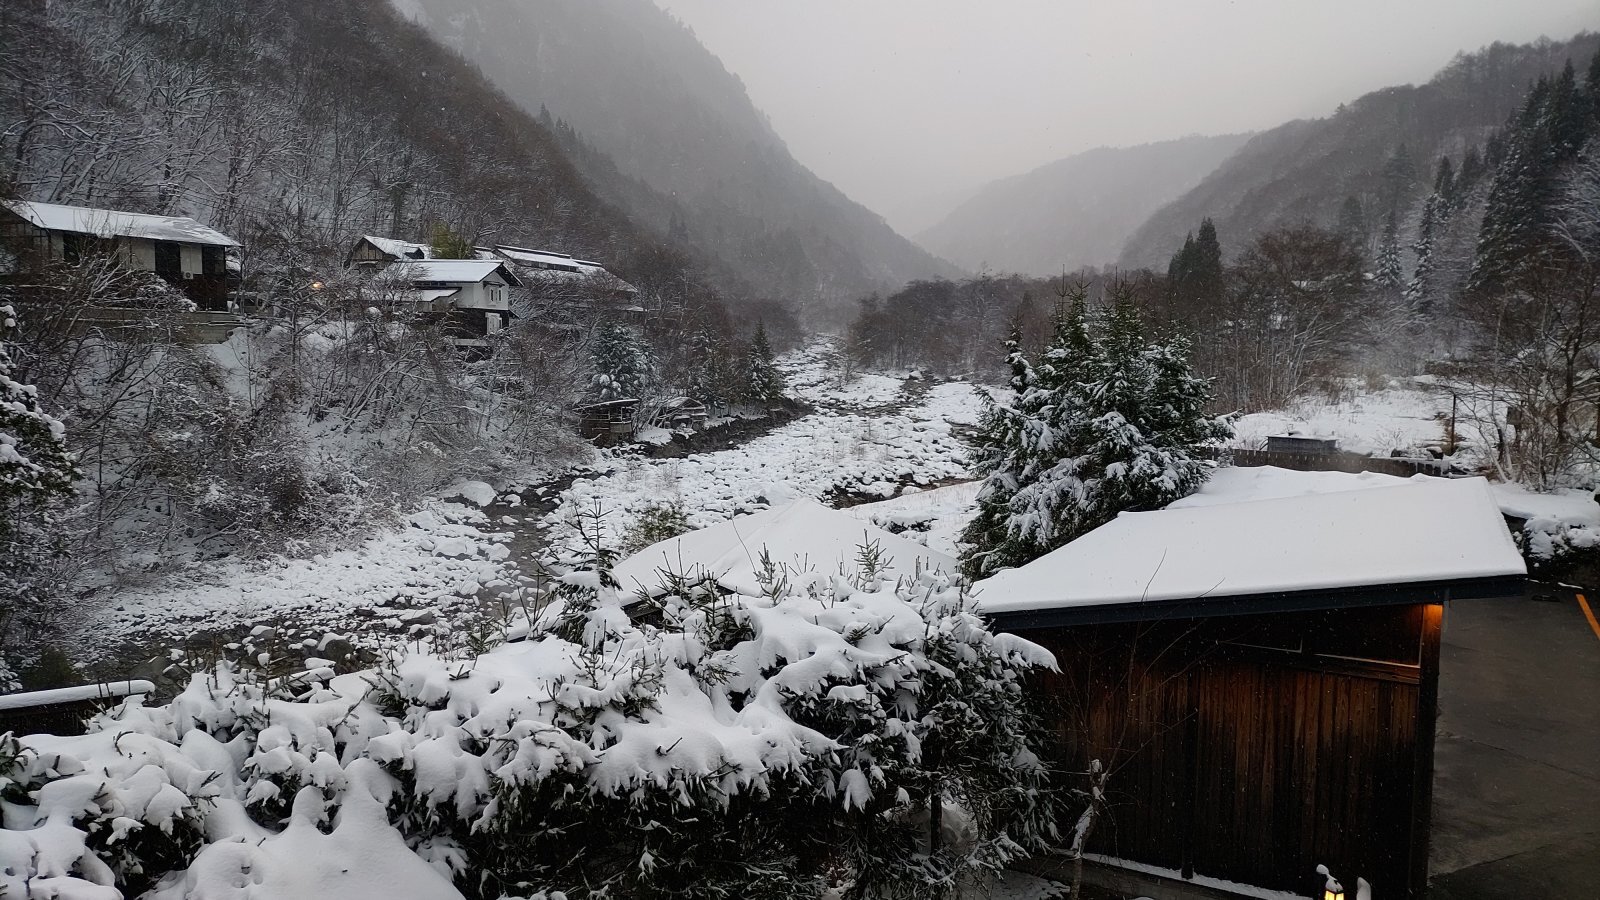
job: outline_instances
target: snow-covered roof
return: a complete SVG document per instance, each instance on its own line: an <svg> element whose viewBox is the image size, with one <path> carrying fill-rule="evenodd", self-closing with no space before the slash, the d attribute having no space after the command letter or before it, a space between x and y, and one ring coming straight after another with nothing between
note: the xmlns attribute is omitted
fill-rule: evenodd
<svg viewBox="0 0 1600 900"><path fill-rule="evenodd" d="M514 285L519 283L513 273L498 260L406 260L395 265L405 267L399 270L403 276L413 282L464 283L477 283L498 272L507 283Z"/></svg>
<svg viewBox="0 0 1600 900"><path fill-rule="evenodd" d="M1591 492L1577 489L1565 489L1547 493L1537 493L1517 484L1496 483L1492 486L1503 514L1526 520L1545 520L1571 525L1600 526L1600 508Z"/></svg>
<svg viewBox="0 0 1600 900"><path fill-rule="evenodd" d="M1252 596L1524 575L1526 569L1484 479L1413 478L1371 488L1373 476L1345 476L1368 484L1324 477L1340 473L1289 473L1277 469L1266 477L1235 476L1240 483L1252 482L1254 494L1272 498L1212 502L1195 498L1160 511L1128 513L1028 565L998 573L976 585L978 608L986 614ZM1226 495L1226 490L1213 490L1211 500Z"/></svg>
<svg viewBox="0 0 1600 900"><path fill-rule="evenodd" d="M415 302L429 304L458 295L460 291L460 287L454 288L422 289L415 292Z"/></svg>
<svg viewBox="0 0 1600 900"><path fill-rule="evenodd" d="M804 571L827 575L858 574L857 554L868 541L878 545L888 563L885 575L890 580L931 570L955 573L956 559L870 525L806 498L787 504L662 541L618 563L613 571L625 591L655 590L662 570L682 574L709 574L728 590L757 596L763 592L757 576L762 550L767 550L773 562L791 572L791 581Z"/></svg>
<svg viewBox="0 0 1600 900"><path fill-rule="evenodd" d="M364 235L361 240L368 242L381 252L397 260L407 259L420 260L433 259L432 247L428 244L370 235ZM476 260L494 260L498 259L495 253L487 248L478 247L473 249Z"/></svg>
<svg viewBox="0 0 1600 900"><path fill-rule="evenodd" d="M1409 478L1372 472L1352 473L1333 471L1299 471L1270 466L1248 467L1231 466L1217 469L1196 493L1169 504L1167 510L1305 496L1315 494L1400 486L1415 480L1429 480L1431 476L1419 475Z"/></svg>
<svg viewBox="0 0 1600 900"><path fill-rule="evenodd" d="M564 283L595 280L603 283L606 289L631 293L636 292L636 288L611 273L598 263L573 257L567 254L498 244L494 249L500 256L518 266L525 281L530 282Z"/></svg>
<svg viewBox="0 0 1600 900"><path fill-rule="evenodd" d="M498 245L494 248L501 256L519 265L534 266L547 266L581 273L584 268L604 269L596 264L580 261L569 255L557 252L537 250L506 245Z"/></svg>
<svg viewBox="0 0 1600 900"><path fill-rule="evenodd" d="M28 201L0 201L3 206L37 227L47 230L86 234L104 238L125 237L227 247L241 246L236 241L192 218L156 215Z"/></svg>

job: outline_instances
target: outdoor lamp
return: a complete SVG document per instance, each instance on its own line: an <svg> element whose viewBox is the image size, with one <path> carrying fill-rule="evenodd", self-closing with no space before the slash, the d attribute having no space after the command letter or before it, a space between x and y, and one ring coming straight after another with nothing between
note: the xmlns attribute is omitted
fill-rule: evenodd
<svg viewBox="0 0 1600 900"><path fill-rule="evenodd" d="M1337 880L1333 878L1326 866L1318 865L1315 872L1324 877L1325 882L1322 896L1322 900L1345 900L1345 894L1342 886Z"/></svg>

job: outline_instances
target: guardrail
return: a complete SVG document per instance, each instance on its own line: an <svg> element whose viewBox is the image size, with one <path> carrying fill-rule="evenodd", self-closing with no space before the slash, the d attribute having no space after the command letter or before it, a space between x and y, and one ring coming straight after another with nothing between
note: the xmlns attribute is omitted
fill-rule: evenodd
<svg viewBox="0 0 1600 900"><path fill-rule="evenodd" d="M0 733L75 735L85 733L85 724L91 716L132 696L150 695L155 689L151 681L134 679L64 688L0 695Z"/></svg>

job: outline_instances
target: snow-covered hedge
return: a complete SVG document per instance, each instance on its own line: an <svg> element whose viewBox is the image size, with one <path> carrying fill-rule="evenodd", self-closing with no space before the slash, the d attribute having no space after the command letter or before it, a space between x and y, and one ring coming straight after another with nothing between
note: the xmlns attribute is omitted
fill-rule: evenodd
<svg viewBox="0 0 1600 900"><path fill-rule="evenodd" d="M165 707L127 706L99 719L89 736L8 739L0 749L4 822L0 845L5 894L84 900L143 895L160 898L439 897L813 897L832 885L884 897L924 892L974 869L992 868L1054 836L1053 806L1023 700L1022 679L1033 668L1054 666L1047 652L1020 639L991 634L967 606L961 587L935 576L897 586L791 573L765 597L728 596L694 583L628 613L607 573L588 571L567 576L558 599L521 639L478 655L400 654L373 671L335 676L324 668L300 695L227 666L199 677ZM961 816L971 824L960 844L928 839L932 797L947 819Z"/></svg>

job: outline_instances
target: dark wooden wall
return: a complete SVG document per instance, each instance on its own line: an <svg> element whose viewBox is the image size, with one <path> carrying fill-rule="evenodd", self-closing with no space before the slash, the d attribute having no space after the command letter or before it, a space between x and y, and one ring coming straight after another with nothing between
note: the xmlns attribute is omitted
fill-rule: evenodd
<svg viewBox="0 0 1600 900"><path fill-rule="evenodd" d="M1419 605L1173 622L1085 626L1023 633L1055 652L1063 672L1045 677L1040 686L1055 724L1057 760L1065 771L1082 772L1093 758L1110 768L1108 813L1090 842L1092 852L1268 888L1309 893L1314 866L1325 863L1349 885L1361 875L1384 897L1419 896L1425 886L1439 608Z"/></svg>

